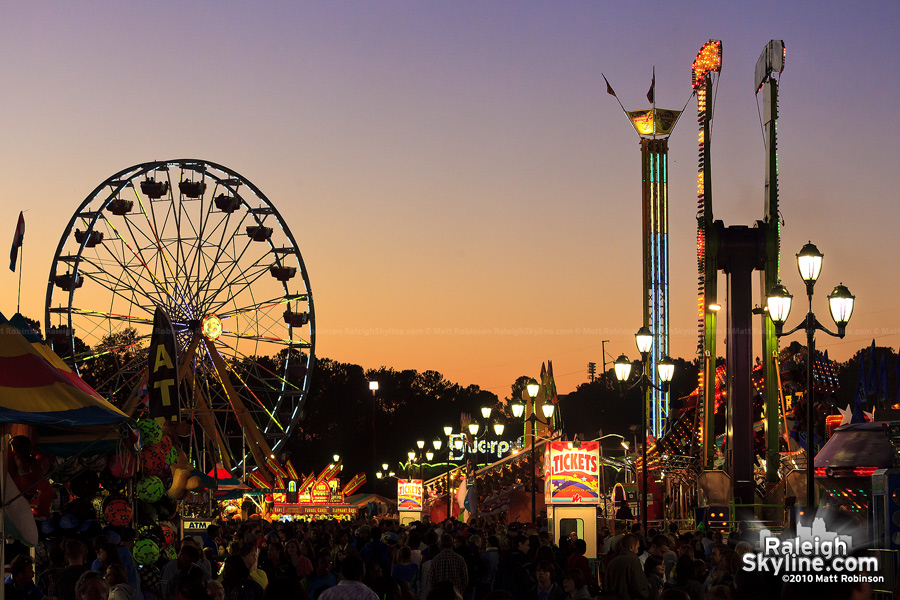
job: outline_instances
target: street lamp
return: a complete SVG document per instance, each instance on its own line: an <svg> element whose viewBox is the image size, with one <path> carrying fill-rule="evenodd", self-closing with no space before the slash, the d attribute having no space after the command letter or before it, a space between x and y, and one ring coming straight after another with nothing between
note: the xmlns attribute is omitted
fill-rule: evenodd
<svg viewBox="0 0 900 600"><path fill-rule="evenodd" d="M486 420L489 419L492 411L492 408L489 406L484 406L480 409L482 417Z"/></svg>
<svg viewBox="0 0 900 600"><path fill-rule="evenodd" d="M425 444L425 443L424 439L420 439L416 441L416 444L417 446L420 450L424 448Z"/></svg>
<svg viewBox="0 0 900 600"><path fill-rule="evenodd" d="M533 377L525 386L527 394L531 400L532 411L525 421L531 425L531 492L532 496L531 501L531 522L536 525L536 462L535 453L536 431L536 424L539 423L549 425L555 409L555 405L547 399L541 407L541 409L544 419L540 419L537 415L535 408L535 400L541 387ZM517 419L523 416L525 408L524 403L520 400L516 400L511 406L512 413Z"/></svg>
<svg viewBox="0 0 900 600"><path fill-rule="evenodd" d="M641 426L643 454L641 464L641 475L643 491L641 498L641 513L642 523L645 533L648 528L648 475L646 462L647 456L647 414L648 390L652 388L665 392L674 374L674 362L666 356L662 357L657 366L658 374L663 386L658 387L653 384L648 372L649 364L648 357L652 347L653 337L648 327L642 326L635 335L636 344L642 358L642 369L640 378L627 389L629 390L639 385L641 389ZM631 363L623 353L615 362L614 367L617 379L622 383L627 381L631 372ZM635 444L635 453L637 453L637 444ZM628 446L623 441L623 446Z"/></svg>
<svg viewBox="0 0 900 600"><path fill-rule="evenodd" d="M790 313L792 297L785 287L779 283L774 286L767 296L767 311L775 326L776 336L789 335L802 329L806 332L808 353L807 368L807 404L806 409L807 431L807 506L815 506L814 458L816 454L814 450L813 367L815 352L815 331L820 330L834 337L843 338L853 311L855 298L843 284L836 286L828 298L831 315L837 327L837 332L832 332L818 322L812 308L812 302L814 287L822 268L823 256L811 242L805 245L797 255L798 270L805 284L808 298L808 311L804 321L792 330L784 332L783 327Z"/></svg>
<svg viewBox="0 0 900 600"><path fill-rule="evenodd" d="M372 407L372 449L373 471L377 471L376 452L376 398L379 387L379 382L376 380L369 380L368 386L373 398Z"/></svg>

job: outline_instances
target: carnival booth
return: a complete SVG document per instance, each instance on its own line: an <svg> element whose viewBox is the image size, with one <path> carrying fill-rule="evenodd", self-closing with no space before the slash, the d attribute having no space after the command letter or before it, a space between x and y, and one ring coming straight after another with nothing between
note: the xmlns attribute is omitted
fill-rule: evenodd
<svg viewBox="0 0 900 600"><path fill-rule="evenodd" d="M12 533L23 544L33 546L44 540L78 538L88 543L101 534L114 544L127 535L134 541L130 554L136 567L127 574L132 588L153 591L158 588L161 563L174 557L179 507L178 502L196 482L190 481L191 463L177 445L177 432L148 418L134 419L108 402L80 378L43 341L19 314L8 321L0 314L0 422L3 426L1 468L8 485L4 485L3 523L12 526L2 533Z"/></svg>
<svg viewBox="0 0 900 600"><path fill-rule="evenodd" d="M545 501L548 508L548 528L553 539L573 534L587 543L586 558L592 561L597 559L597 507L600 501L600 468L599 441L577 442L552 441L546 444L544 449Z"/></svg>
<svg viewBox="0 0 900 600"><path fill-rule="evenodd" d="M304 477L299 477L290 461L285 464L285 477L278 476L276 482L279 487L272 490L272 505L269 511L271 517L284 520L330 518L343 520L355 517L359 508L347 502L346 498L364 484L366 480L365 474L359 473L341 488L338 476L342 469L342 461L338 460L324 468L317 477L314 472Z"/></svg>
<svg viewBox="0 0 900 600"><path fill-rule="evenodd" d="M420 479L398 479L398 507L401 525L405 525L417 521L421 520L423 509L423 481Z"/></svg>

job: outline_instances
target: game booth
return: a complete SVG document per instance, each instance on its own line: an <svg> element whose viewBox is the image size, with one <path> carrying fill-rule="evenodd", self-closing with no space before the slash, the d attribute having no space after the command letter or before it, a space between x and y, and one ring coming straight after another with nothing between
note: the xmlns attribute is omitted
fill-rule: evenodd
<svg viewBox="0 0 900 600"><path fill-rule="evenodd" d="M313 472L305 477L299 477L290 462L286 461L284 476L278 475L277 482L279 487L271 490L271 501L267 502L266 516L283 520L303 519L308 520L325 518L341 520L355 518L360 507L347 501L348 497L365 483L367 477L362 472L356 475L342 487L337 476L342 470L342 460L328 465L316 476Z"/></svg>

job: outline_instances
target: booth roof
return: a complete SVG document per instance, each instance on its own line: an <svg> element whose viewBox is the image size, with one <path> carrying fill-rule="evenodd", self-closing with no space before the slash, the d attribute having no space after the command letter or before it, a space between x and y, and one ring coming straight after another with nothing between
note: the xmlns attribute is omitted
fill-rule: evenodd
<svg viewBox="0 0 900 600"><path fill-rule="evenodd" d="M80 450L84 443L94 443L104 438L104 432L115 433L116 426L128 420L128 416L103 398L67 366L28 326L19 314L8 320L0 312L0 422L33 426L37 429L36 447L64 455L67 448L72 454Z"/></svg>

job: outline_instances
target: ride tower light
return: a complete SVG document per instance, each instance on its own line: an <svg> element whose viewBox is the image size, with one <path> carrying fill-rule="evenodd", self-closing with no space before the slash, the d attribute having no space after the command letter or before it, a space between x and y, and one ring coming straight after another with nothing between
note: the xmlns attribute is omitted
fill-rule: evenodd
<svg viewBox="0 0 900 600"><path fill-rule="evenodd" d="M668 139L682 111L660 109L655 106L655 93L652 86L648 97L654 105L649 109L626 112L640 139L642 166L642 254L643 276L642 300L643 310L643 326L648 329L651 341L648 353L648 369L654 385L648 386L645 401L648 407L649 429L654 437L662 437L669 411L669 393L663 391L657 368L661 360L669 354L669 266L667 181L668 177Z"/></svg>

